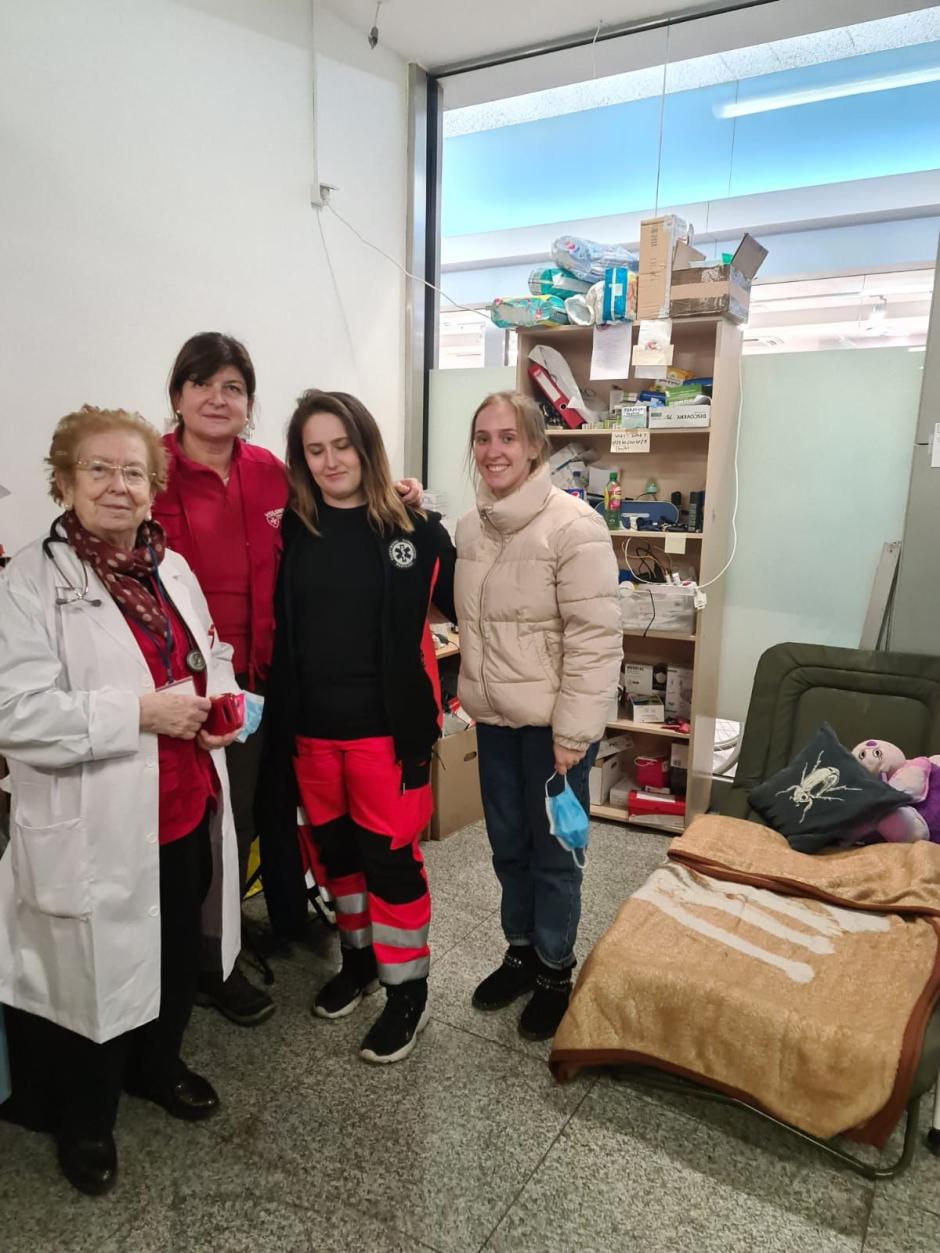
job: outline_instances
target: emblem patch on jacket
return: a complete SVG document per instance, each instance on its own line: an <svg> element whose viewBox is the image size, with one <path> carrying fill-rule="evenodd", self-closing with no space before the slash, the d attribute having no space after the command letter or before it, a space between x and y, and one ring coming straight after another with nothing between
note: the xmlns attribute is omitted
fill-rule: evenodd
<svg viewBox="0 0 940 1253"><path fill-rule="evenodd" d="M389 555L393 563L400 569L407 569L414 565L417 555L415 545L408 539L396 539L389 546Z"/></svg>
<svg viewBox="0 0 940 1253"><path fill-rule="evenodd" d="M279 529L280 527L284 509L280 508L270 510L265 513L266 521L275 529Z"/></svg>

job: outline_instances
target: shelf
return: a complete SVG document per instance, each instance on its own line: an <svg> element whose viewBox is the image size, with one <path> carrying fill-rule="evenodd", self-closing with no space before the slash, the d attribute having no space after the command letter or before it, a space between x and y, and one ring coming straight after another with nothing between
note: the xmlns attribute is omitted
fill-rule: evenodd
<svg viewBox="0 0 940 1253"><path fill-rule="evenodd" d="M610 436L616 431L623 429L648 429L651 436L660 437L685 437L693 435L706 435L710 433L711 427L693 427L676 429L670 428L600 428L594 429L574 428L568 429L546 428L545 432L547 437L563 438L567 439L606 436Z"/></svg>
<svg viewBox="0 0 940 1253"><path fill-rule="evenodd" d="M660 639L667 640L675 640L687 642L695 642L696 638L695 634L678 633L665 631L642 630L633 628L627 628L622 631L624 636L635 638Z"/></svg>
<svg viewBox="0 0 940 1253"><path fill-rule="evenodd" d="M459 655L460 649L458 644L450 644L435 650L435 656L438 661L454 656Z"/></svg>
<svg viewBox="0 0 940 1253"><path fill-rule="evenodd" d="M615 538L630 537L644 539L665 539L669 534L689 540L699 541L705 538L704 533L700 532L694 533L679 531L666 532L650 530L617 529L619 530L609 530L610 537Z"/></svg>
<svg viewBox="0 0 940 1253"><path fill-rule="evenodd" d="M670 834L681 835L685 828L684 818L672 817L668 815L642 815L632 816L627 814L625 810L613 806L591 804L589 808L591 817L649 829L668 831Z"/></svg>
<svg viewBox="0 0 940 1253"><path fill-rule="evenodd" d="M679 732L667 727L656 724L649 724L637 723L629 719L619 718L605 724L607 728L639 734L645 734L683 741L689 741L690 733Z"/></svg>

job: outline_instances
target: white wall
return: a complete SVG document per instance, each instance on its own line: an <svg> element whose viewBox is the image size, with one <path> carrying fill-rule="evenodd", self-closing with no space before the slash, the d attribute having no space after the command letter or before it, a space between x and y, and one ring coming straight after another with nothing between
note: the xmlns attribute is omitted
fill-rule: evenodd
<svg viewBox="0 0 940 1253"><path fill-rule="evenodd" d="M757 662L767 647L789 641L858 647L882 545L902 538L924 356L901 348L758 355L744 358L737 555L726 577L717 713L720 717L744 720Z"/></svg>
<svg viewBox="0 0 940 1253"><path fill-rule="evenodd" d="M314 385L357 392L378 416L395 467L402 457L404 409L402 279L392 265L366 248L335 218L325 215L321 232L308 196L315 172L310 7L306 0L4 0L0 5L0 157L5 192L0 203L0 342L3 406L0 412L0 481L14 492L0 503L0 542L11 552L45 529L54 509L44 495L42 463L55 420L83 402L138 409L162 427L167 411L165 381L174 355L187 336L206 328L230 331L246 341L258 371L259 442L281 452L283 426L301 389ZM405 259L406 69L401 60L326 12L316 20L319 179L337 184L335 207L386 252Z"/></svg>

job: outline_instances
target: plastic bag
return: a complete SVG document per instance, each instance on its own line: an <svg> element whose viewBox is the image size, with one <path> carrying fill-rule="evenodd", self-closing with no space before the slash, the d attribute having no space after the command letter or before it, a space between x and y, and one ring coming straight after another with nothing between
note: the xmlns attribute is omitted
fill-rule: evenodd
<svg viewBox="0 0 940 1253"><path fill-rule="evenodd" d="M496 298L488 307L489 315L496 326L505 329L524 327L561 325L568 325L568 318L563 300L555 296L531 296Z"/></svg>
<svg viewBox="0 0 940 1253"><path fill-rule="evenodd" d="M573 236L561 236L553 242L551 252L553 261L560 267L578 278L592 283L603 280L606 270L614 266L623 266L636 273L638 269L638 258L621 244L605 244Z"/></svg>
<svg viewBox="0 0 940 1253"><path fill-rule="evenodd" d="M564 299L573 294L585 293L591 285L589 281L580 279L558 267L537 267L531 271L528 282L530 292L535 295L554 295Z"/></svg>

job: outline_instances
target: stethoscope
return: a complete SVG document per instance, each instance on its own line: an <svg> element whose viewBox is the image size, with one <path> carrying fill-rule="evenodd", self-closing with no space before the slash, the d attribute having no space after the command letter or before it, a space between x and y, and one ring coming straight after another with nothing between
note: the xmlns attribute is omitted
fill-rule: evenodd
<svg viewBox="0 0 940 1253"><path fill-rule="evenodd" d="M88 570L84 561L80 561L83 582L81 589L77 588L58 562L53 549L55 543L68 543L67 539L56 532L58 519L51 524L49 535L42 541L42 549L45 556L51 560L58 574L64 581L64 585L56 588L55 606L59 607L83 603L99 608L103 603L100 598L90 596ZM170 622L169 607L171 603L160 577L155 551L150 547L152 570L151 574L158 599L164 608L165 624L161 652L168 682L172 681L172 668L173 634ZM190 646L185 655L185 666L191 674L202 674L207 669L205 657L195 644L186 622L178 615Z"/></svg>
<svg viewBox="0 0 940 1253"><path fill-rule="evenodd" d="M52 561L57 573L64 581L64 586L56 586L55 606L60 607L85 602L94 607L101 607L102 599L88 596L89 586L88 571L84 562L80 562L84 584L80 590L74 585L57 560L52 547L55 543L68 543L67 539L57 533L58 518L51 525L49 535L41 542L44 555Z"/></svg>

